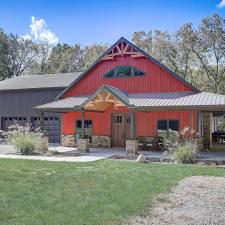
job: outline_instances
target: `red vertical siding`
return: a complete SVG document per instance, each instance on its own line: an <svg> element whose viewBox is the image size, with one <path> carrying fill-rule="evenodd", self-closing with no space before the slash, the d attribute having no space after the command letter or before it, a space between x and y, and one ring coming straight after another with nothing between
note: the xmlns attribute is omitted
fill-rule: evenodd
<svg viewBox="0 0 225 225"><path fill-rule="evenodd" d="M107 109L104 113L94 112L85 112L85 119L88 120L92 120L93 122L93 134L96 135L103 135L110 136L111 134L111 118L112 108ZM62 124L62 133L65 134L74 134L76 133L75 122L77 120L81 120L81 112L70 112L68 113L63 113L62 118L63 123ZM120 112L128 112L128 110L124 107L119 107L118 110L113 110L113 113Z"/></svg>
<svg viewBox="0 0 225 225"><path fill-rule="evenodd" d="M177 79L168 72L155 63L144 57L140 58L133 58L129 56L120 56L115 58L115 60L104 61L100 62L90 71L78 82L65 93L63 97L67 97L79 95L87 95L91 94L97 90L102 84L107 84L118 88L129 93L159 92L167 92L188 91L192 90L184 83ZM128 78L104 78L103 75L118 65L130 65L140 69L145 72L144 76Z"/></svg>
<svg viewBox="0 0 225 225"><path fill-rule="evenodd" d="M157 121L161 119L172 119L179 120L179 126L180 130L186 127L191 127L190 115L190 111L172 111L168 112L136 112L136 136L157 136ZM122 112L129 112L126 109L121 107L118 111L112 111L112 108L103 113L85 112L85 119L93 121L93 135L102 135L111 136L111 113ZM76 134L75 125L75 121L81 118L81 112L75 112L73 113L63 113L63 119L62 130L63 134ZM197 125L197 112L194 112L194 125L193 129L197 131L198 126Z"/></svg>
<svg viewBox="0 0 225 225"><path fill-rule="evenodd" d="M138 112L136 115L136 125L137 123L136 131L136 135L139 136L153 136L157 135L157 122L158 120L171 119L178 120L179 122L179 129L181 130L186 127L191 127L191 115L190 111L172 111L166 112L162 111L164 112L146 112L148 113L142 112ZM193 125L193 129L197 131L198 127L197 122L197 112L194 112Z"/></svg>

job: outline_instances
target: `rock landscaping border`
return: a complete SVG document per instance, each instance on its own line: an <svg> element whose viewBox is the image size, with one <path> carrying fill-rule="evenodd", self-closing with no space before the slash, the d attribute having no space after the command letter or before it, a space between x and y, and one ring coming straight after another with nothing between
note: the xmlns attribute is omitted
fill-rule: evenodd
<svg viewBox="0 0 225 225"><path fill-rule="evenodd" d="M202 160L198 159L195 164L194 162L193 165L199 165L197 164L213 166L218 166L225 165L225 160ZM167 158L161 158L149 157L145 157L145 162L142 163L149 163L156 162L172 163L176 163L172 160ZM125 156L116 155L112 157L109 158L116 160L120 160L127 161L136 162L138 155L136 158L132 158Z"/></svg>

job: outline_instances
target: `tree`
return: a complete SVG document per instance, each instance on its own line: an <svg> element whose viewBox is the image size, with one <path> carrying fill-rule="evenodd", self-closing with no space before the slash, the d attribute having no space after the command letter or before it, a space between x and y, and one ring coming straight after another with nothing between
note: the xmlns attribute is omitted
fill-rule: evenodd
<svg viewBox="0 0 225 225"><path fill-rule="evenodd" d="M7 60L8 49L7 36L1 28L0 30L0 80L2 80L8 77Z"/></svg>
<svg viewBox="0 0 225 225"><path fill-rule="evenodd" d="M138 32L134 32L132 36L132 40L136 45L155 58L162 63L166 65L172 70L175 72L179 72L179 67L177 63L177 50L174 39L173 35L166 31L154 30L156 31L150 31L146 33L146 32L142 31Z"/></svg>
<svg viewBox="0 0 225 225"><path fill-rule="evenodd" d="M175 72L179 72L179 66L178 66L176 58L177 58L177 49L174 42L174 38L170 33L166 31L161 31L157 30L154 32L153 49L154 57L162 63L166 65L172 70Z"/></svg>
<svg viewBox="0 0 225 225"><path fill-rule="evenodd" d="M154 32L150 31L146 33L145 31L140 31L138 32L134 32L132 35L132 42L136 44L139 47L149 54L151 55L155 54L153 52L153 33Z"/></svg>
<svg viewBox="0 0 225 225"><path fill-rule="evenodd" d="M83 69L85 69L91 65L95 60L107 50L108 46L107 44L91 44L93 45L86 46L84 49L84 65Z"/></svg>
<svg viewBox="0 0 225 225"><path fill-rule="evenodd" d="M213 14L212 16L203 19L198 29L194 29L192 25L190 24L185 36L187 41L186 44L193 51L197 58L199 64L198 68L202 73L206 75L208 82L208 88L204 87L205 89L209 89L215 93L220 93L223 87L225 79L225 20L217 14Z"/></svg>
<svg viewBox="0 0 225 225"><path fill-rule="evenodd" d="M8 47L7 58L7 63L8 77L16 76L20 76L25 72L23 71L27 70L34 61L36 57L37 53L37 46L29 39L25 39L21 37L17 36L19 35L10 34L8 37L7 42Z"/></svg>
<svg viewBox="0 0 225 225"><path fill-rule="evenodd" d="M193 52L188 43L190 41L187 36L188 36L189 31L192 26L192 24L185 24L179 29L178 29L175 35L175 41L174 39L175 45L176 50L177 48L177 54L176 59L178 66L178 72L183 78L187 80L193 84L198 85L195 81L194 75L199 71L197 69L198 65L196 59L196 57Z"/></svg>
<svg viewBox="0 0 225 225"><path fill-rule="evenodd" d="M35 59L31 62L29 66L24 72L24 74L30 75L37 74L45 74L49 72L48 69L48 59L51 53L51 49L48 44L49 43L43 42L42 43L36 44L37 49L37 53Z"/></svg>
<svg viewBox="0 0 225 225"><path fill-rule="evenodd" d="M65 73L81 71L84 66L83 55L83 51L80 45L70 46L67 44L59 44L53 48L48 60L47 65L48 63L48 72L52 73L56 73L60 72Z"/></svg>

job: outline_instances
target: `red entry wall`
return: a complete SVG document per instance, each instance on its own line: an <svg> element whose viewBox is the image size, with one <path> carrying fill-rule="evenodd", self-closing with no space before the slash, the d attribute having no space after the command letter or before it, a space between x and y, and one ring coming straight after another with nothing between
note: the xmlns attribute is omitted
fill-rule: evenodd
<svg viewBox="0 0 225 225"><path fill-rule="evenodd" d="M190 118L190 111L174 111L166 112L136 112L136 136L157 136L157 121L163 119L173 119L179 121L179 126L180 130L186 127L190 127L191 123ZM111 136L111 113L122 112L130 112L125 108L120 107L118 111L112 111L112 108L108 109L105 113L85 112L85 119L93 121L93 135L102 135ZM62 120L63 121L62 126L62 134L76 134L75 121L77 120L81 120L81 112L74 112L72 113L64 113ZM197 117L197 113L195 110L193 120L193 129L197 131L198 129Z"/></svg>
<svg viewBox="0 0 225 225"><path fill-rule="evenodd" d="M111 118L112 108L107 109L104 113L97 112L99 113L93 112L85 112L85 120L92 120L93 126L93 134L96 135L111 136ZM63 113L62 118L62 133L66 135L69 134L74 134L76 133L75 122L77 120L81 120L82 117L81 112L70 112L68 113ZM124 107L119 107L118 110L113 111L114 113L119 112L117 113L124 112L128 112L128 110Z"/></svg>

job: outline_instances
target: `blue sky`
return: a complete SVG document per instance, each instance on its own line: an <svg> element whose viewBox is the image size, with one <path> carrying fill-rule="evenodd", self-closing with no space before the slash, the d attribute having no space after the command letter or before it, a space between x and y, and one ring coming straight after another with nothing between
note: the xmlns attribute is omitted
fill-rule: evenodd
<svg viewBox="0 0 225 225"><path fill-rule="evenodd" d="M218 5L223 0L91 0L28 0L1 0L0 9L0 26L7 32L11 32L29 36L37 39L41 37L52 38L54 43L58 41L72 44L79 43L83 45L102 42L107 43L114 43L119 37L123 36L130 39L133 32L142 30L147 31L155 29L174 31L185 22L192 22L196 25L200 22L201 18L208 16L215 12L225 17L225 5L219 8ZM33 31L31 31L30 24L33 15ZM35 27L39 26L38 31Z"/></svg>

